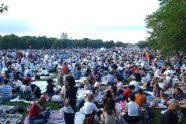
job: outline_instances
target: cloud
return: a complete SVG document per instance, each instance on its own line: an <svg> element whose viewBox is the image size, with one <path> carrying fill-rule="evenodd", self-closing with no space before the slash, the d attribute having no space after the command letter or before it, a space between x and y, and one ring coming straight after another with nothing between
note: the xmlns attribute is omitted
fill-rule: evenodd
<svg viewBox="0 0 186 124"><path fill-rule="evenodd" d="M34 35L38 36L43 35L55 37L59 38L61 33L64 31L68 33L73 39L86 37L95 39L102 38L108 40L116 40L125 41L136 42L140 40L144 40L148 35L145 29L145 20L146 15L150 14L154 11L159 7L158 0L2 0L2 4L3 3L9 6L9 10L5 13L0 16L0 31L2 32L13 33L20 32L16 34L23 35ZM2 22L2 17L10 21Z"/></svg>
<svg viewBox="0 0 186 124"><path fill-rule="evenodd" d="M8 18L1 18L0 21L0 32L3 34L12 33L16 33L14 34L19 33L33 32L36 31L36 27L35 29L29 22L22 20L13 19L12 17L12 19Z"/></svg>
<svg viewBox="0 0 186 124"><path fill-rule="evenodd" d="M143 25L125 25L127 26L118 25L114 26L116 25L108 26L110 25L106 26L100 26L86 25L88 26L84 26L73 28L75 29L88 30L93 31L104 32L102 31L106 32L119 31L123 31L121 30L125 31L129 30L127 31L136 30L143 30L144 31L145 30L145 26Z"/></svg>

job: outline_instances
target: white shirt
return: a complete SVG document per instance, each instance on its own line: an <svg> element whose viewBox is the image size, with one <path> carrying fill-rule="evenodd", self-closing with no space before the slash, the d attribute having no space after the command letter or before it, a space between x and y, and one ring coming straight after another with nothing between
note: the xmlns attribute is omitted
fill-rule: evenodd
<svg viewBox="0 0 186 124"><path fill-rule="evenodd" d="M118 82L117 85L117 89L123 89L123 83L122 82Z"/></svg>
<svg viewBox="0 0 186 124"><path fill-rule="evenodd" d="M84 105L80 110L82 113L87 114L92 114L94 110L96 112L100 111L99 110L96 106L95 103L91 102L87 102L87 100Z"/></svg>
<svg viewBox="0 0 186 124"><path fill-rule="evenodd" d="M132 80L134 81L131 81L129 85L134 85L135 87L135 89L133 90L138 91L139 87L139 82Z"/></svg>
<svg viewBox="0 0 186 124"><path fill-rule="evenodd" d="M98 94L94 99L95 102L102 102L102 98L103 99L100 92L98 92Z"/></svg>
<svg viewBox="0 0 186 124"><path fill-rule="evenodd" d="M19 80L18 79L15 83L16 87L21 87L22 86L22 82Z"/></svg>
<svg viewBox="0 0 186 124"><path fill-rule="evenodd" d="M139 114L139 105L137 103L130 101L131 102L127 103L128 111L128 115L131 116L138 116Z"/></svg>
<svg viewBox="0 0 186 124"><path fill-rule="evenodd" d="M162 74L160 70L158 69L157 69L154 74L154 77L161 78L161 74Z"/></svg>
<svg viewBox="0 0 186 124"><path fill-rule="evenodd" d="M46 70L42 70L40 74L41 75L48 75L49 74L48 70L44 69Z"/></svg>

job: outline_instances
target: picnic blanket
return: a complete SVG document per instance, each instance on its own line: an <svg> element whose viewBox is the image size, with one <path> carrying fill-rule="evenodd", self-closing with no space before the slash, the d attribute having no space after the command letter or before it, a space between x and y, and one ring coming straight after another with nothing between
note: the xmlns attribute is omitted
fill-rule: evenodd
<svg viewBox="0 0 186 124"><path fill-rule="evenodd" d="M20 113L10 114L4 113L0 113L0 124L16 124L21 123L23 116L24 115L18 114Z"/></svg>
<svg viewBox="0 0 186 124"><path fill-rule="evenodd" d="M19 96L13 99L10 99L10 102L22 102L32 104L34 102L32 101L27 101L23 99L20 99Z"/></svg>
<svg viewBox="0 0 186 124"><path fill-rule="evenodd" d="M45 93L47 89L46 88L48 84L47 85L47 81L35 81L31 83L34 84L38 86L41 90L41 93ZM54 84L57 88L61 88L61 86L57 84L54 83Z"/></svg>
<svg viewBox="0 0 186 124"><path fill-rule="evenodd" d="M65 124L64 115L63 110L61 109L59 110L53 110L50 112L49 121L48 119L48 124Z"/></svg>

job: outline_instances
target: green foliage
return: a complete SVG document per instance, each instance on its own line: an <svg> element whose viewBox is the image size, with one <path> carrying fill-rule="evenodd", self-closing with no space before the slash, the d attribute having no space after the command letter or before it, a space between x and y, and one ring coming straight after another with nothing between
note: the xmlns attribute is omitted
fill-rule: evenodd
<svg viewBox="0 0 186 124"><path fill-rule="evenodd" d="M149 42L145 41L139 41L137 44L138 47L140 48L144 48L149 47Z"/></svg>
<svg viewBox="0 0 186 124"><path fill-rule="evenodd" d="M8 11L8 6L3 4L1 4L0 7L0 11L1 15L4 11Z"/></svg>
<svg viewBox="0 0 186 124"><path fill-rule="evenodd" d="M159 0L160 2L160 7L157 11L152 14L147 16L146 20L147 26L147 28L149 28L150 37L146 40L148 40L150 45L157 49L158 48L160 48L163 52L178 51L183 51L186 46L186 1L184 0Z"/></svg>
<svg viewBox="0 0 186 124"><path fill-rule="evenodd" d="M0 49L26 49L30 48L35 49L48 49L55 48L53 49L70 48L99 48L104 47L108 48L117 47L124 47L128 44L125 43L119 42L110 41L104 42L101 40L100 39L94 40L86 38L78 40L77 39L73 40L66 39L64 40L53 38L48 38L45 36L40 37L28 36L19 37L13 34L10 35L0 36Z"/></svg>

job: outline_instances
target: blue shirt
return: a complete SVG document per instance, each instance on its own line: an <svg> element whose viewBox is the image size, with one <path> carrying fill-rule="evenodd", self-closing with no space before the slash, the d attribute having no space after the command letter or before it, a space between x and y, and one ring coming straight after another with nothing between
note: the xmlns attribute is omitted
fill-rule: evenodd
<svg viewBox="0 0 186 124"><path fill-rule="evenodd" d="M0 90L1 93L3 97L3 99L10 99L12 96L12 90L13 88L9 85L5 85L1 87Z"/></svg>

